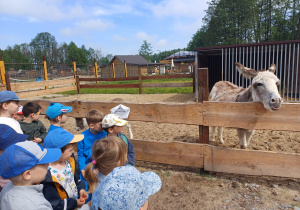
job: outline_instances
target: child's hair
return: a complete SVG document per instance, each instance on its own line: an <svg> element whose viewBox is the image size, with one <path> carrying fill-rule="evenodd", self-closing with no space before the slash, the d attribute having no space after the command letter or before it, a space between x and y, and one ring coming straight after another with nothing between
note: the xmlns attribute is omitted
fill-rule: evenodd
<svg viewBox="0 0 300 210"><path fill-rule="evenodd" d="M103 128L102 126L102 128L105 132L109 133L109 131L107 131L111 128L114 128L115 126L115 125L107 128Z"/></svg>
<svg viewBox="0 0 300 210"><path fill-rule="evenodd" d="M0 103L0 110L3 109L3 105L4 103L8 104L14 101L12 100L8 100L10 101L7 101Z"/></svg>
<svg viewBox="0 0 300 210"><path fill-rule="evenodd" d="M100 110L92 109L94 110L90 110L86 115L86 120L88 125L92 124L90 123L95 123L102 122L102 120L104 117L105 116L103 112L99 111Z"/></svg>
<svg viewBox="0 0 300 210"><path fill-rule="evenodd" d="M58 117L60 116L61 117L65 114L67 113L63 113L61 114L56 117L52 119L51 119L46 115L45 114L45 118L49 120L50 122L54 122L57 123L58 121Z"/></svg>
<svg viewBox="0 0 300 210"><path fill-rule="evenodd" d="M104 175L108 174L115 168L119 166L123 166L127 160L127 147L124 141L118 137L113 136L107 137L102 139L95 142L92 148L92 155L93 161L86 166L85 171L85 178L88 183L89 188L88 192L91 193L96 189L98 182L97 174L95 174L94 169L98 170L100 172ZM95 160L95 164L93 163Z"/></svg>
<svg viewBox="0 0 300 210"><path fill-rule="evenodd" d="M38 111L41 110L41 106L38 104L31 102L27 102L29 103L26 103L23 107L22 111L24 116L27 117L31 114L36 113L40 112Z"/></svg>
<svg viewBox="0 0 300 210"><path fill-rule="evenodd" d="M74 147L75 145L75 143L70 143L66 145L61 148L60 147L62 154L67 148L71 147Z"/></svg>

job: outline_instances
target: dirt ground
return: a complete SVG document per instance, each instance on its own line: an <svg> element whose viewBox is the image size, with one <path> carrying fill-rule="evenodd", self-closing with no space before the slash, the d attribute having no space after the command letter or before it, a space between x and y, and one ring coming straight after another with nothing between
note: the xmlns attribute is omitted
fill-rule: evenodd
<svg viewBox="0 0 300 210"><path fill-rule="evenodd" d="M292 179L273 177L249 176L220 173L211 173L199 170L198 168L189 168L143 162L137 161L136 167L141 171L154 171L162 178L162 186L161 190L149 198L150 209L154 210L203 209L300 209L300 186L299 179ZM153 123L145 122L131 122L134 138L147 140L168 141L195 142L198 138L198 126ZM27 99L46 99L56 101L70 101L74 100L89 101L110 101L115 98L120 98L132 103L151 103L155 102L178 103L189 103L193 102L194 94L176 94L138 95L124 94L120 95L116 94L112 95L106 94L87 94L85 95L77 95L65 97L61 95L50 95L41 97L29 98ZM294 153L300 153L299 139L300 135L299 132L269 131L271 130L257 130L251 141L250 145L247 149L254 150L259 150L276 151ZM224 132L225 145L214 143L216 145L231 148L239 148L235 129L226 129L225 127ZM75 119L69 117L64 128L73 133L78 133L83 132L74 130ZM49 127L49 122L42 118L46 127ZM125 134L129 136L125 128Z"/></svg>

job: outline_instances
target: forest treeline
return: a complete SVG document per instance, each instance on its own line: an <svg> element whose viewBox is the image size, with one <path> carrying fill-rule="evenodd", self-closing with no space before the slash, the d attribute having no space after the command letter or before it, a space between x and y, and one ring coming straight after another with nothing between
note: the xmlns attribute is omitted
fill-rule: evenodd
<svg viewBox="0 0 300 210"><path fill-rule="evenodd" d="M144 40L138 52L146 59L151 62L159 61L181 50L193 50L200 47L254 43L293 40L300 40L300 0L211 0L205 16L203 19L204 23L192 37L186 48L153 52L151 43ZM83 45L79 48L74 42L58 44L55 37L46 31L35 36L30 43L17 44L4 50L0 50L3 60L7 63L41 63L44 55L48 63L72 63L73 57L78 64L89 64L94 62L94 58L101 65L109 64L114 55L111 54L103 55L100 49L87 48Z"/></svg>
<svg viewBox="0 0 300 210"><path fill-rule="evenodd" d="M300 0L212 0L209 4L206 14L203 20L204 24L193 36L191 41L187 44L187 49L192 50L199 47L241 44L293 40L300 40Z"/></svg>
<svg viewBox="0 0 300 210"><path fill-rule="evenodd" d="M21 44L17 44L12 47L8 45L7 49L3 50L0 49L0 53L2 56L2 60L6 63L42 63L44 56L48 64L68 64L72 63L73 59L79 64L89 64L94 63L94 59L99 62L103 65L108 64L113 57L112 53L105 56L102 55L101 50L97 49L89 48L87 49L84 44L80 47L77 47L75 43L71 41L68 45L67 43L58 44L54 36L47 32L43 32L36 35L29 44L25 43Z"/></svg>

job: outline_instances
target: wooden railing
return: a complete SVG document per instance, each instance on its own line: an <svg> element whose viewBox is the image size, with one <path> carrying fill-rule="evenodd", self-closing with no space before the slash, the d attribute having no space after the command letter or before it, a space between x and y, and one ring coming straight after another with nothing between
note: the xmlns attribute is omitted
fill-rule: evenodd
<svg viewBox="0 0 300 210"><path fill-rule="evenodd" d="M222 147L218 147L207 144L175 142L162 142L156 141L132 139L137 160L176 165L202 168L207 171L233 173L252 175L261 175L285 177L300 178L300 154L296 153L290 153L263 151L259 151L236 149L230 149ZM233 127L253 129L260 129L300 131L300 104L283 104L279 111L273 112L265 110L261 104L257 103L228 103L208 102L206 101L202 103L177 104L171 103L148 103L144 104L122 103L130 108L131 111L128 120L134 121L195 125L204 126L214 126ZM98 109L105 113L110 113L110 109L120 103L118 102L93 102L71 101L67 102L61 101L62 104L73 107L73 111L68 114L72 117L84 117L87 112L92 109ZM42 106L42 114L44 114L51 101L37 100L36 102ZM27 102L23 100L22 104Z"/></svg>

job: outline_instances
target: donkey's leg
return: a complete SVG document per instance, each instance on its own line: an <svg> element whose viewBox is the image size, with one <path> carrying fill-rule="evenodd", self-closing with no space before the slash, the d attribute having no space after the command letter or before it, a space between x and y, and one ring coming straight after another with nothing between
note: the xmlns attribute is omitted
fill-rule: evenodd
<svg viewBox="0 0 300 210"><path fill-rule="evenodd" d="M218 127L218 131L219 139L222 144L224 144L223 135L223 127Z"/></svg>
<svg viewBox="0 0 300 210"><path fill-rule="evenodd" d="M241 149L246 149L247 147L246 132L246 130L245 129L237 128L237 133L239 140L239 144Z"/></svg>
<svg viewBox="0 0 300 210"><path fill-rule="evenodd" d="M209 140L214 142L215 140L215 129L216 127L215 126L211 126L211 140Z"/></svg>
<svg viewBox="0 0 300 210"><path fill-rule="evenodd" d="M248 146L250 143L250 141L252 137L255 132L255 130L246 130L246 136Z"/></svg>

